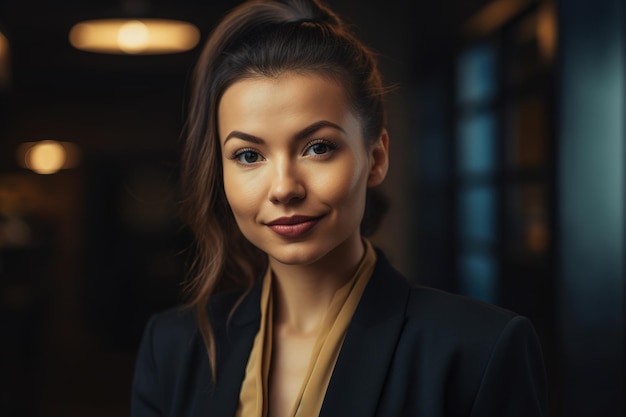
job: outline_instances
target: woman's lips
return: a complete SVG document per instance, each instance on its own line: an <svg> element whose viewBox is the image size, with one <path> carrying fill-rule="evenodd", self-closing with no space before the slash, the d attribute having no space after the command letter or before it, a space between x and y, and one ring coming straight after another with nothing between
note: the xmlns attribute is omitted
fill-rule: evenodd
<svg viewBox="0 0 626 417"><path fill-rule="evenodd" d="M322 216L317 217L305 216L293 216L291 217L283 217L272 221L266 224L274 232L283 237L294 238L300 237L308 232L318 223Z"/></svg>

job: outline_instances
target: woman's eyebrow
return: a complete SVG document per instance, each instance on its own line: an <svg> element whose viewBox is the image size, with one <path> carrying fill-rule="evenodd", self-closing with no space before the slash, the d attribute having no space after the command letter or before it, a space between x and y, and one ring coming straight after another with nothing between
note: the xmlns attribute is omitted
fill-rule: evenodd
<svg viewBox="0 0 626 417"><path fill-rule="evenodd" d="M307 137L311 135L317 131L325 127L330 127L338 130L346 134L345 130L340 126L332 122L325 120L321 120L310 125L294 135L294 140L298 141Z"/></svg>
<svg viewBox="0 0 626 417"><path fill-rule="evenodd" d="M225 145L227 141L232 138L237 138L245 141L250 142L257 144L263 144L264 142L262 139L256 136L242 132L238 131L233 131L228 134L224 141Z"/></svg>
<svg viewBox="0 0 626 417"><path fill-rule="evenodd" d="M325 120L321 120L310 125L298 132L294 136L294 140L297 141L301 140L313 134L317 131L323 128L328 127L336 129L344 133L346 133L344 129L340 126L332 122ZM224 141L224 145L230 138L237 138L249 142L257 144L264 144L264 140L256 136L239 131L231 131L227 136Z"/></svg>

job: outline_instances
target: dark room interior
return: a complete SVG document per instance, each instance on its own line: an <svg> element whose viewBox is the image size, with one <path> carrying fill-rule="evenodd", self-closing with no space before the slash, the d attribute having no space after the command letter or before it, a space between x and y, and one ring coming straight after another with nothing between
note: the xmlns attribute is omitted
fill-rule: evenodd
<svg viewBox="0 0 626 417"><path fill-rule="evenodd" d="M521 313L533 322L542 346L549 384L549 416L623 416L626 411L626 349L626 5L620 0L508 0L382 1L325 0L377 54L388 89L387 101L391 156L390 172L381 188L391 207L373 242L393 255L390 262L416 283L466 295ZM129 416L134 357L149 315L181 303L193 239L178 218L178 167L192 67L212 27L238 0L165 0L0 0L0 340L0 416L23 417ZM70 29L81 20L112 18L135 19L142 17L176 19L197 26L200 42L188 51L158 54L125 52L103 53L78 50L69 42ZM37 168L35 158L38 144L63 153L58 167Z"/></svg>

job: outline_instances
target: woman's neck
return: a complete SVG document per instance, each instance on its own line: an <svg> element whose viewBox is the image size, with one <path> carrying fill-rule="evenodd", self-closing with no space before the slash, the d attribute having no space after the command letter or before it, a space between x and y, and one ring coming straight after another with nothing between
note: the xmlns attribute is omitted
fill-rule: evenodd
<svg viewBox="0 0 626 417"><path fill-rule="evenodd" d="M274 319L275 324L284 331L300 335L308 335L317 332L319 325L322 321L336 291L349 281L353 276L364 253L364 248L360 237L357 245L353 243L345 248L339 248L313 264L307 265L287 265L270 258L270 265L274 276L273 287Z"/></svg>

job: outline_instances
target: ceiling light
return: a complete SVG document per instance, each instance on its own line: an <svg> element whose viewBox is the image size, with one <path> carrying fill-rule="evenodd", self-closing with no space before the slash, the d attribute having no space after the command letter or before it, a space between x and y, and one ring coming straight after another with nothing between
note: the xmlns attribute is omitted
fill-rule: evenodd
<svg viewBox="0 0 626 417"><path fill-rule="evenodd" d="M17 159L20 165L33 171L39 174L52 174L57 172L62 169L67 169L72 168L78 165L80 157L80 152L78 148L75 144L68 142L62 142L50 140L44 140L37 142L30 142L24 143L17 149Z"/></svg>
<svg viewBox="0 0 626 417"><path fill-rule="evenodd" d="M69 36L70 42L75 48L92 52L114 54L164 54L182 52L192 49L199 43L200 33L195 25L182 21L166 19L99 19L80 22L72 27Z"/></svg>

